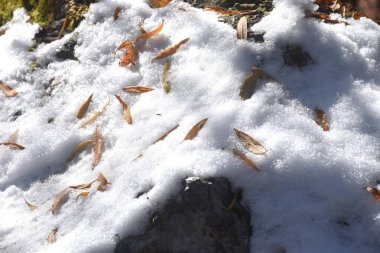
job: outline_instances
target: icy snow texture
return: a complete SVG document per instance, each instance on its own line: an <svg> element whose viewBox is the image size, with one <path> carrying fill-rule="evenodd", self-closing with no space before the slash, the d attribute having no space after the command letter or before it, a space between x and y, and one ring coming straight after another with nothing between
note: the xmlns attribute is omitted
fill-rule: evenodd
<svg viewBox="0 0 380 253"><path fill-rule="evenodd" d="M264 44L256 44L236 40L234 28L217 21L217 14L195 9L184 3L175 2L163 9L151 9L145 1L131 0L125 1L105 0L93 5L78 30L79 42L74 51L79 61L56 59L54 53L68 40L69 36L48 45L41 45L35 53L27 51L37 27L26 22L25 12L18 10L5 35L0 37L0 79L19 90L19 95L11 99L0 94L0 140L6 141L15 129L19 129L19 143L27 148L16 152L0 146L0 252L112 252L118 236L142 232L150 214L180 187L180 179L189 176L228 176L235 186L243 188L246 203L252 211L253 234L251 240L252 252L271 252L278 247L284 247L288 252L311 253L329 252L364 253L378 252L380 247L380 204L362 188L377 183L380 166L380 27L369 19L349 20L350 25L332 25L304 18L304 10L316 9L309 0L277 0L273 11L251 29L266 31ZM123 40L136 38L142 23L148 32L163 21L166 25L159 36L138 45L140 53L137 67L121 68L113 51ZM261 175L247 168L245 164L232 155L231 148L240 145L232 128L237 128L252 135L270 149L266 156L247 155L263 169ZM56 195L67 186L91 182L100 170L112 184L104 193L93 190L88 198L75 201L76 192L70 193L70 198L54 216L49 210ZM91 171L92 154L89 149L69 163L65 161L77 144L91 137L97 124L105 137L105 152L99 165ZM187 37L191 39L172 58L171 82L173 91L167 95L161 88L161 75L165 61L150 61L162 49ZM259 66L275 77L278 82L262 82L251 99L242 101L238 95L242 81L249 73L251 66ZM314 63L300 70L283 64L281 48L292 43L299 43L312 57ZM79 107L92 92L95 98L89 109L91 115L110 98L111 102L105 114L85 129L79 129L75 115ZM313 110L316 106L325 110L332 129L325 133L314 121ZM130 104L134 123L129 126L122 117L122 109L114 94L119 94ZM194 124L207 117L208 121L195 140L182 142L185 135ZM121 91L124 86L141 85L155 88L152 92L139 95L130 95ZM165 140L149 146L154 140L178 123L180 127L169 135ZM46 237L54 227L58 227L57 242L48 246ZM31 72L30 67L33 57L47 67ZM56 86L50 97L45 94L45 88L54 77ZM117 21L112 20L115 6L122 6L124 10ZM39 206L37 210L30 212L22 197ZM151 188L145 197L135 198L137 193ZM143 157L131 163L142 148ZM23 114L15 120L13 114L20 109ZM55 118L51 124L46 123L51 116Z"/></svg>

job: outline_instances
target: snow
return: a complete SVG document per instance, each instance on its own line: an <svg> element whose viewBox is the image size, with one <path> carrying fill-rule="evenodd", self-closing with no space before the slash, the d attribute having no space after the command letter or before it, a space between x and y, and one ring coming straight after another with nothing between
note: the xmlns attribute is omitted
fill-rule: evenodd
<svg viewBox="0 0 380 253"><path fill-rule="evenodd" d="M368 19L348 20L349 25L340 24L332 25L304 18L304 10L316 9L310 0L277 0L273 11L250 29L266 31L264 44L236 40L236 31L231 27L217 21L217 14L192 8L187 3L175 2L162 9L151 9L145 0L104 0L91 6L86 18L76 30L80 40L74 51L78 61L58 59L54 54L71 36L40 47L34 52L28 51L38 27L27 22L26 11L17 10L6 34L0 37L0 79L18 90L19 95L10 99L0 93L0 140L5 142L15 130L19 129L19 143L27 148L18 152L0 146L0 252L113 252L118 237L142 232L150 214L162 205L169 196L181 188L181 179L191 177L227 176L235 186L244 189L244 201L251 211L253 230L251 241L251 252L271 252L279 246L290 252L379 252L380 204L362 188L378 183L380 163L380 27ZM125 39L134 39L140 32L141 23L148 32L163 22L165 28L157 37L138 44L139 58L136 67L120 67L114 50ZM99 171L112 183L105 192L98 192L94 183L89 197L74 201L78 191L71 191L69 200L52 216L50 209L56 195L67 186L91 182L97 177ZM245 153L261 167L262 173L251 170L230 151L236 146L244 150L232 128L246 132L261 142L270 151L264 156ZM67 164L66 159L77 144L92 137L96 124L105 138L105 148L101 161L95 170L91 170L92 153L89 148ZM261 82L252 98L243 102L238 95L241 84L252 66L259 66L279 81ZM171 59L172 66L169 78L173 91L167 95L160 85L165 60L150 62L161 50L186 38L191 38ZM311 55L313 63L301 69L284 65L281 47L296 42ZM83 130L75 116L80 106L92 92L94 97L87 116L97 111L110 100L107 112ZM314 121L313 111L316 106L327 113L331 129L326 133ZM118 93L131 107L134 124L128 125L123 118L121 104L113 97ZM136 95L125 94L121 89L132 84L155 88L152 92ZM182 141L192 126L207 117L207 123L194 140ZM163 141L150 145L159 137L177 124L181 125ZM55 244L47 244L47 237L54 227L59 227ZM53 78L56 85L50 96L45 93L45 88ZM113 21L113 12L118 5L124 9L117 21ZM34 59L44 67L33 71L29 68ZM29 210L22 197L39 207L34 211ZM149 190L143 197L136 198L137 192ZM23 113L16 120L13 115L19 109ZM143 157L132 161L142 151ZM52 116L55 121L47 123Z"/></svg>

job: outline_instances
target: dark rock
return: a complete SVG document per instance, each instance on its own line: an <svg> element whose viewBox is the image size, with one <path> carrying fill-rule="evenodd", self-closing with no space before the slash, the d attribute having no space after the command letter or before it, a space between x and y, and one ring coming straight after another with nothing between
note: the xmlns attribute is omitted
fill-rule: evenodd
<svg viewBox="0 0 380 253"><path fill-rule="evenodd" d="M283 59L285 64L291 66L295 66L300 68L308 65L312 63L312 59L307 51L304 51L300 45L288 45L283 48Z"/></svg>
<svg viewBox="0 0 380 253"><path fill-rule="evenodd" d="M56 56L64 60L70 59L73 60L77 60L74 53L75 46L77 45L79 33L74 33L71 37L59 50L56 54Z"/></svg>
<svg viewBox="0 0 380 253"><path fill-rule="evenodd" d="M215 178L208 181L197 179L191 182L175 196L170 199L163 208L158 211L151 217L151 221L144 233L140 235L128 236L118 242L115 251L117 253L175 253L186 252L209 253L250 252L250 238L251 234L250 217L250 212L239 203L239 193L232 193L230 182L225 178Z"/></svg>

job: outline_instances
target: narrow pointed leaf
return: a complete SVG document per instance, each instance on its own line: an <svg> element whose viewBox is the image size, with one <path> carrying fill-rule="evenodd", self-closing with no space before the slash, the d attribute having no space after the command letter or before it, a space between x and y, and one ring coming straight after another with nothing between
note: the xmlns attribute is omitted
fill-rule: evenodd
<svg viewBox="0 0 380 253"><path fill-rule="evenodd" d="M60 192L57 196L52 205L52 214L54 214L66 200L67 198L67 196L70 190L69 188L66 188Z"/></svg>
<svg viewBox="0 0 380 253"><path fill-rule="evenodd" d="M171 90L171 83L167 80L168 78L168 76L170 72L171 65L170 61L167 61L165 64L163 73L162 78L162 82L163 88L166 93L169 93Z"/></svg>
<svg viewBox="0 0 380 253"><path fill-rule="evenodd" d="M91 182L87 184L82 184L73 186L69 186L69 188L74 189L89 189L92 185L93 183L97 181L97 179L96 179Z"/></svg>
<svg viewBox="0 0 380 253"><path fill-rule="evenodd" d="M1 81L0 82L0 89L5 95L5 96L9 97L13 97L17 95L18 94L17 91L5 83Z"/></svg>
<svg viewBox="0 0 380 253"><path fill-rule="evenodd" d="M254 162L247 157L244 153L239 150L235 148L233 150L233 154L241 159L241 160L245 162L247 166L260 172L262 171L259 169L258 168Z"/></svg>
<svg viewBox="0 0 380 253"><path fill-rule="evenodd" d="M100 131L98 127L97 126L93 137L93 153L94 155L92 163L92 167L93 169L97 166L100 161L102 155L103 149L103 138Z"/></svg>
<svg viewBox="0 0 380 253"><path fill-rule="evenodd" d="M185 135L184 141L187 140L191 140L195 138L198 134L201 129L202 129L206 122L207 122L208 118L206 118L202 120L192 127L191 129L186 136Z"/></svg>
<svg viewBox="0 0 380 253"><path fill-rule="evenodd" d="M247 26L248 22L246 17L241 17L237 24L237 37L238 39L247 40L248 33L247 32L248 27Z"/></svg>
<svg viewBox="0 0 380 253"><path fill-rule="evenodd" d="M121 66L127 67L131 65L135 65L135 63L137 60L138 56L138 52L135 47L135 46L132 41L128 40L126 40L120 45L118 47L116 51L123 49L126 49L127 51L120 61L119 64Z"/></svg>
<svg viewBox="0 0 380 253"><path fill-rule="evenodd" d="M85 150L88 146L92 145L93 141L91 140L86 140L82 142L76 146L71 154L67 160L67 162L69 162L76 156Z"/></svg>
<svg viewBox="0 0 380 253"><path fill-rule="evenodd" d="M90 104L92 101L93 94L91 94L88 98L81 106L79 110L76 115L77 119L82 119L83 117L86 113Z"/></svg>
<svg viewBox="0 0 380 253"><path fill-rule="evenodd" d="M179 127L179 124L177 124L177 125L168 131L160 137L155 141L154 141L153 145L154 144L160 141L165 139L168 135Z"/></svg>
<svg viewBox="0 0 380 253"><path fill-rule="evenodd" d="M37 207L37 206L32 204L29 202L24 198L24 200L28 207L33 211L38 208Z"/></svg>
<svg viewBox="0 0 380 253"><path fill-rule="evenodd" d="M58 229L59 228L54 228L48 236L48 239L47 240L49 244L53 244L52 243L56 242L56 236Z"/></svg>
<svg viewBox="0 0 380 253"><path fill-rule="evenodd" d="M267 151L267 149L265 148L257 141L252 137L249 135L237 129L234 129L235 132L240 141L244 146L246 149L255 154L265 154Z"/></svg>
<svg viewBox="0 0 380 253"><path fill-rule="evenodd" d="M86 192L82 192L77 195L76 200L77 202L79 198L80 197L87 197L90 193L90 191L84 191Z"/></svg>
<svg viewBox="0 0 380 253"><path fill-rule="evenodd" d="M239 94L242 100L245 100L251 98L254 93L256 87L259 80L276 80L264 71L258 68L254 67L251 70L252 73L245 79L241 88Z"/></svg>
<svg viewBox="0 0 380 253"><path fill-rule="evenodd" d="M108 182L104 175L100 172L99 172L97 180L98 180L99 184L97 188L98 191L105 191L107 186L108 185L112 184Z"/></svg>
<svg viewBox="0 0 380 253"><path fill-rule="evenodd" d="M177 52L178 49L190 39L191 38L187 38L172 46L167 48L157 55L152 61L159 59L162 59L172 55Z"/></svg>
<svg viewBox="0 0 380 253"><path fill-rule="evenodd" d="M136 43L135 41L136 45L138 42L142 40L151 38L155 36L160 33L163 29L164 25L162 24L164 23L160 24L157 28L150 32L146 32L141 34L136 38Z"/></svg>
<svg viewBox="0 0 380 253"><path fill-rule="evenodd" d="M131 86L123 88L123 91L130 93L143 93L148 92L153 90L155 89L151 88L140 86Z"/></svg>
<svg viewBox="0 0 380 253"><path fill-rule="evenodd" d="M323 131L329 131L329 125L327 121L326 113L322 110L318 108L315 108L315 112L316 116L315 121L318 125L322 127Z"/></svg>
<svg viewBox="0 0 380 253"><path fill-rule="evenodd" d="M102 107L100 111L95 112L93 115L86 119L84 121L80 126L80 128L82 128L92 123L101 115L105 112L110 102L110 100L108 100L107 104L106 104Z"/></svg>
<svg viewBox="0 0 380 253"><path fill-rule="evenodd" d="M124 101L123 101L121 97L117 95L115 95L115 96L123 107L123 114L124 118L127 122L128 124L132 124L132 118L129 105Z"/></svg>
<svg viewBox="0 0 380 253"><path fill-rule="evenodd" d="M10 143L16 143L18 138L18 134L19 130L17 129L10 137L7 142Z"/></svg>
<svg viewBox="0 0 380 253"><path fill-rule="evenodd" d="M7 142L8 143L0 143L0 145L2 145L8 147L13 150L23 150L26 148L23 146L15 143L11 143Z"/></svg>

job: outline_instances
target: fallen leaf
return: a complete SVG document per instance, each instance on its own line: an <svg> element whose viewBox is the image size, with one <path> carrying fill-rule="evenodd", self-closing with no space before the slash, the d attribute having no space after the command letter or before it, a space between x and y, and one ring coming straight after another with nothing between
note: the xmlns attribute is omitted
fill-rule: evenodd
<svg viewBox="0 0 380 253"><path fill-rule="evenodd" d="M19 130L17 129L10 137L8 141L6 142L11 143L16 143L18 138L18 134Z"/></svg>
<svg viewBox="0 0 380 253"><path fill-rule="evenodd" d="M116 7L114 13L113 17L115 21L118 19L122 10L122 8L120 7Z"/></svg>
<svg viewBox="0 0 380 253"><path fill-rule="evenodd" d="M243 16L243 17L240 18L237 24L237 37L238 39L247 40L247 28L248 30L247 23L248 23L247 18Z"/></svg>
<svg viewBox="0 0 380 253"><path fill-rule="evenodd" d="M29 202L24 198L25 203L27 204L29 208L33 211L38 208L37 207L37 206L32 204Z"/></svg>
<svg viewBox="0 0 380 253"><path fill-rule="evenodd" d="M64 21L57 36L58 39L60 39L63 35L67 27L68 23L70 19L69 15L67 13L64 20Z"/></svg>
<svg viewBox="0 0 380 253"><path fill-rule="evenodd" d="M97 188L98 191L104 191L106 190L106 186L112 184L108 182L104 175L103 175L100 171L97 179L99 183L99 186Z"/></svg>
<svg viewBox="0 0 380 253"><path fill-rule="evenodd" d="M7 142L8 143L0 143L0 145L3 145L8 147L13 150L23 150L26 148L23 146L15 143L11 143Z"/></svg>
<svg viewBox="0 0 380 253"><path fill-rule="evenodd" d="M67 194L68 194L70 190L69 188L66 188L60 192L57 196L52 205L52 214L54 214L57 209L66 201Z"/></svg>
<svg viewBox="0 0 380 253"><path fill-rule="evenodd" d="M179 124L176 125L176 126L172 128L160 137L155 141L152 143L154 144L160 141L165 139L168 135L179 127Z"/></svg>
<svg viewBox="0 0 380 253"><path fill-rule="evenodd" d="M197 136L199 131L202 129L208 119L209 118L206 118L202 120L192 127L191 129L186 136L185 135L184 141L187 140L191 140Z"/></svg>
<svg viewBox="0 0 380 253"><path fill-rule="evenodd" d="M91 116L85 120L84 121L79 127L82 128L92 123L93 122L101 115L105 112L110 102L110 100L108 100L107 104L104 105L101 110L96 112Z"/></svg>
<svg viewBox="0 0 380 253"><path fill-rule="evenodd" d="M150 32L146 32L144 29L145 32L141 34L137 37L135 42L136 44L140 41L144 39L148 39L153 37L161 32L164 26L163 23L162 24L157 27L157 28Z"/></svg>
<svg viewBox="0 0 380 253"><path fill-rule="evenodd" d="M90 193L90 191L84 191L86 192L82 192L77 195L76 200L77 201L79 197L87 197Z"/></svg>
<svg viewBox="0 0 380 253"><path fill-rule="evenodd" d="M76 156L80 153L84 151L89 145L92 145L93 141L91 140L86 140L82 142L76 146L70 156L68 157L67 162L69 162Z"/></svg>
<svg viewBox="0 0 380 253"><path fill-rule="evenodd" d="M132 124L132 118L130 110L130 108L126 102L122 100L120 96L116 95L115 96L121 104L123 107L123 114L124 118L127 122L128 124Z"/></svg>
<svg viewBox="0 0 380 253"><path fill-rule="evenodd" d="M135 65L135 63L138 57L138 52L135 47L135 46L132 41L128 40L127 40L117 47L116 51L123 49L126 49L127 51L126 53L120 61L119 64L121 66L127 67L130 65Z"/></svg>
<svg viewBox="0 0 380 253"><path fill-rule="evenodd" d="M172 46L167 48L157 55L152 61L153 62L154 60L161 59L165 58L172 55L177 52L178 49L190 39L191 38L187 38Z"/></svg>
<svg viewBox="0 0 380 253"><path fill-rule="evenodd" d="M167 81L171 66L171 64L169 60L168 59L165 64L163 73L162 78L162 82L163 88L166 93L169 93L171 90L171 84L168 80Z"/></svg>
<svg viewBox="0 0 380 253"><path fill-rule="evenodd" d="M258 68L254 67L252 67L251 72L252 72L244 81L239 94L242 100L250 99L254 93L256 87L259 80L276 80L264 71Z"/></svg>
<svg viewBox="0 0 380 253"><path fill-rule="evenodd" d="M86 113L90 104L92 101L93 94L91 94L88 98L81 106L76 116L78 120L79 119L82 119L83 117Z"/></svg>
<svg viewBox="0 0 380 253"><path fill-rule="evenodd" d="M56 233L57 235L58 228L54 228L48 236L48 240L47 238L49 244L53 244L52 243L56 242Z"/></svg>
<svg viewBox="0 0 380 253"><path fill-rule="evenodd" d="M249 135L237 129L234 129L235 132L237 136L246 149L255 154L265 154L267 151L267 149L265 148L257 141Z"/></svg>
<svg viewBox="0 0 380 253"><path fill-rule="evenodd" d="M216 13L228 16L237 15L252 15L257 13L259 11L255 10L243 10L245 11L237 10L233 10L225 9L220 7L214 6L208 6L204 9L210 11L212 11L216 12Z"/></svg>
<svg viewBox="0 0 380 253"><path fill-rule="evenodd" d="M318 108L314 108L316 109L314 110L316 115L315 121L318 125L322 127L323 131L329 131L329 125L326 118L326 113L322 110Z"/></svg>
<svg viewBox="0 0 380 253"><path fill-rule="evenodd" d="M93 169L97 166L100 161L102 155L103 149L103 138L99 129L97 125L93 138L93 151L94 155L92 163L92 167Z"/></svg>
<svg viewBox="0 0 380 253"><path fill-rule="evenodd" d="M235 148L233 148L233 154L238 157L248 165L249 167L258 171L261 172L260 168L259 170L255 163L251 160L243 153L237 149Z"/></svg>
<svg viewBox="0 0 380 253"><path fill-rule="evenodd" d="M371 186L367 187L366 186L366 190L372 194L379 202L380 200L380 192L377 188L373 187L369 187Z"/></svg>
<svg viewBox="0 0 380 253"><path fill-rule="evenodd" d="M97 179L96 179L91 182L87 184L82 184L73 186L69 186L69 188L74 189L87 189L91 187L93 183L97 181Z"/></svg>
<svg viewBox="0 0 380 253"><path fill-rule="evenodd" d="M128 86L130 87L126 87L122 89L124 91L130 93L143 93L148 92L153 90L155 89L141 86Z"/></svg>
<svg viewBox="0 0 380 253"><path fill-rule="evenodd" d="M1 89L3 93L8 97L13 97L17 95L18 94L17 91L5 83L1 81L0 82L0 91Z"/></svg>
<svg viewBox="0 0 380 253"><path fill-rule="evenodd" d="M150 4L152 8L159 8L167 6L172 0L151 0Z"/></svg>

